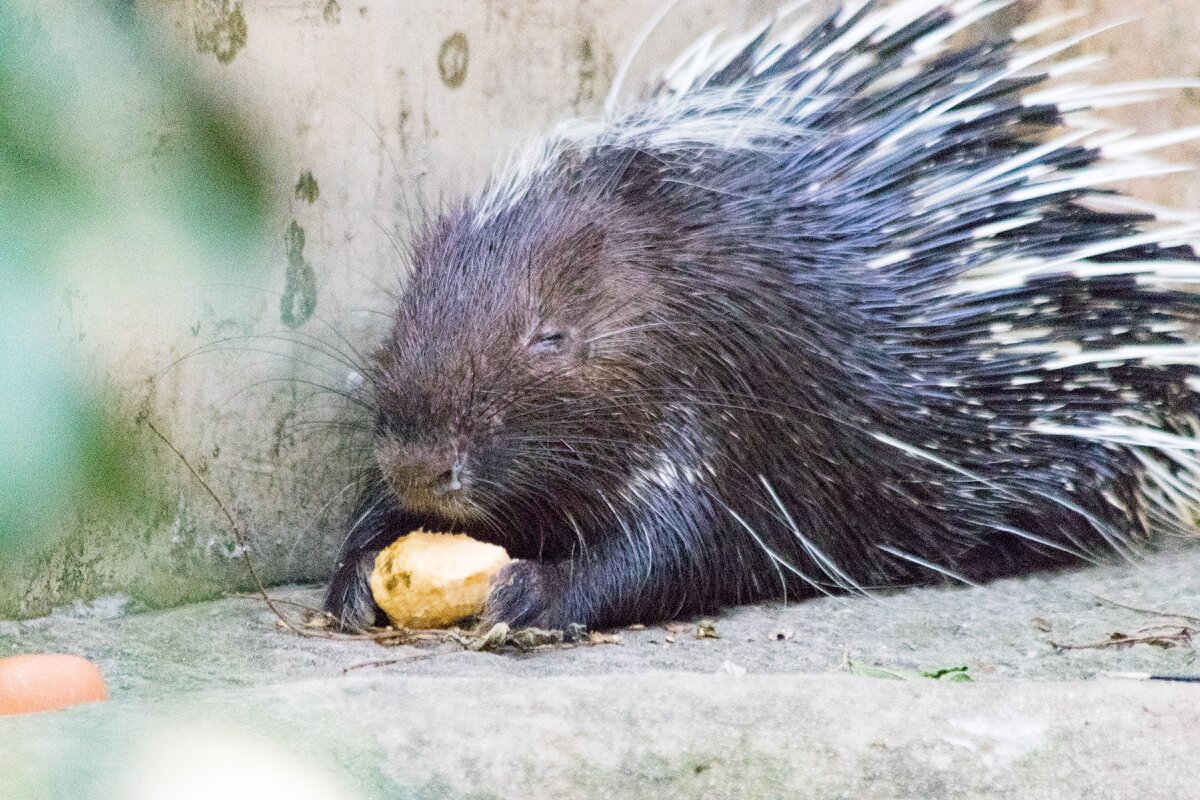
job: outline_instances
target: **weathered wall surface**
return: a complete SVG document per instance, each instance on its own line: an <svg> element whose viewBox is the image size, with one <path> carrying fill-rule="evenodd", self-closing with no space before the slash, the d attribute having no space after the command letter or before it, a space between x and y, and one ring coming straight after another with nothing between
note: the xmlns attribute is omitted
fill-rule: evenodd
<svg viewBox="0 0 1200 800"><path fill-rule="evenodd" d="M597 115L619 63L660 4L641 0L403 0L140 0L143 10L161 24L161 37L251 119L276 156L279 180L267 279L222 286L179 286L168 263L144 263L121 252L121 241L102 242L79 253L79 281L63 286L62 331L76 342L82 361L119 396L127 424L139 427L153 496L130 518L97 513L65 523L63 536L26 562L0 566L0 617L36 615L71 599L121 591L150 604L169 604L247 584L222 517L200 487L145 428L150 419L193 461L251 534L256 559L269 581L322 577L337 543L337 523L364 453L361 438L325 423L345 418L350 404L320 387L340 388L403 277L399 245L419 206L471 190L521 140L564 118ZM1098 80L1175 76L1200 78L1194 0L1023 1L995 22L1004 25L1069 8L1085 12L1069 29L1140 13L1143 19L1082 46L1114 57L1095 72ZM681 0L649 38L635 62L629 85L634 86L701 33L719 24L735 31L770 12L775 1ZM1111 111L1112 118L1152 131L1200 122L1200 92L1185 90L1159 103ZM1200 206L1200 184L1186 174L1137 188L1151 200L1193 208ZM146 147L127 158L153 160L158 149L171 146L172 121L146 108ZM1200 162L1195 146L1167 154Z"/></svg>

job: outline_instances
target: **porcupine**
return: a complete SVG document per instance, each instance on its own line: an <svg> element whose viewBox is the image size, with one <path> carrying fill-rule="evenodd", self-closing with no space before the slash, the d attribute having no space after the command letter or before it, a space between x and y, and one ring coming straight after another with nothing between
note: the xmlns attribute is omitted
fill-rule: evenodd
<svg viewBox="0 0 1200 800"><path fill-rule="evenodd" d="M431 217L411 244L411 277L370 378L376 465L339 557L325 607L349 628L371 623L378 613L365 583L376 551L408 529L459 530L504 546L516 558L493 583L484 620L556 628L646 622L768 598L793 598L950 578L973 582L1033 569L1135 554L1155 535L1190 532L1200 497L1200 347L1190 335L1200 318L1195 221L1161 218L1106 188L1116 181L1169 170L1139 154L1199 134L1195 129L1139 139L1076 114L1095 104L1145 100L1170 82L1058 89L1042 84L1087 62L1054 59L1083 36L1036 48L1023 41L1062 20L954 48L949 37L1009 2L867 1L784 31L788 15L723 45L710 35L688 50L649 97L598 122L570 122L539 142L473 197Z"/></svg>

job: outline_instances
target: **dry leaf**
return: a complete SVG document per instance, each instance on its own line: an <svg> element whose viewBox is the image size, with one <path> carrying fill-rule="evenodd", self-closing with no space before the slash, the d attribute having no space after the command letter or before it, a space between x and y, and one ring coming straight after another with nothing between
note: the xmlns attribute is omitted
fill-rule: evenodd
<svg viewBox="0 0 1200 800"><path fill-rule="evenodd" d="M518 648L527 650L548 645L561 645L564 640L564 632L560 630L550 630L530 627L521 629L511 634L509 641Z"/></svg>
<svg viewBox="0 0 1200 800"><path fill-rule="evenodd" d="M509 626L505 623L501 622L495 624L486 632L480 636L476 637L468 646L469 650L477 651L494 650L504 645L508 640L510 631Z"/></svg>
<svg viewBox="0 0 1200 800"><path fill-rule="evenodd" d="M332 616L329 613L321 611L305 611L302 617L302 622L305 627L312 628L327 628L331 626L333 622Z"/></svg>

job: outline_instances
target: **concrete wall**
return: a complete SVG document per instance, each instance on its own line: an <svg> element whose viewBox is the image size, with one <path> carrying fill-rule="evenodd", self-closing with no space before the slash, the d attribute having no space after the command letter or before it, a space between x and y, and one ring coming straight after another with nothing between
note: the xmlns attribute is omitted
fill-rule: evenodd
<svg viewBox="0 0 1200 800"><path fill-rule="evenodd" d="M320 423L347 418L349 404L317 386L341 387L357 351L368 347L403 273L397 249L420 204L472 190L520 140L572 115L596 116L618 65L659 2L623 0L140 0L140 7L161 25L161 38L217 88L224 101L247 114L272 149L279 177L266 277L226 285L180 285L169 260L126 257L118 235L80 250L77 276L64 285L61 328L95 376L110 387L146 458L150 498L130 515L95 510L63 523L63 536L26 562L0 566L0 617L37 615L74 598L124 591L147 604L169 604L246 586L246 575L216 505L144 427L149 418L194 462L251 534L256 561L270 581L321 578L329 565L350 483L365 457L361 437ZM1170 75L1200 78L1200 28L1189 0L1023 1L995 22L1002 25L1065 8L1083 9L1087 18L1070 27L1140 12L1144 19L1083 46L1117 56L1096 75L1104 80ZM633 65L633 86L695 37L717 24L736 30L769 13L775 1L681 0L651 36ZM1158 104L1113 113L1151 131L1200 122L1200 92L1190 91ZM1200 189L1190 176L1139 187L1150 199L1196 208ZM146 148L127 157L152 163L157 148L170 146L172 121L145 108ZM1200 162L1195 147L1175 154Z"/></svg>

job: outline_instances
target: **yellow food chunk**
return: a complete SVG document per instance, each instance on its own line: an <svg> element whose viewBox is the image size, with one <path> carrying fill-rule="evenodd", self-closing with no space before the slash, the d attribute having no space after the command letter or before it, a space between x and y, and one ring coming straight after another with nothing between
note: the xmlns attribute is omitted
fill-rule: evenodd
<svg viewBox="0 0 1200 800"><path fill-rule="evenodd" d="M447 627L482 610L491 579L510 559L503 548L475 540L463 534L430 533L423 530L417 530L399 539L377 555L369 583L375 600L396 626L421 629Z"/></svg>

